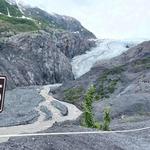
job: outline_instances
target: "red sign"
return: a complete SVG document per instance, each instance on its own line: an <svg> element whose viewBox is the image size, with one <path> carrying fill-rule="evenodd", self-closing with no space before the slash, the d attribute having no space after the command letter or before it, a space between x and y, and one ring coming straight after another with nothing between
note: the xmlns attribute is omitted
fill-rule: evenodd
<svg viewBox="0 0 150 150"><path fill-rule="evenodd" d="M4 104L4 100L6 85L6 77L4 76L0 76L0 112L2 112Z"/></svg>

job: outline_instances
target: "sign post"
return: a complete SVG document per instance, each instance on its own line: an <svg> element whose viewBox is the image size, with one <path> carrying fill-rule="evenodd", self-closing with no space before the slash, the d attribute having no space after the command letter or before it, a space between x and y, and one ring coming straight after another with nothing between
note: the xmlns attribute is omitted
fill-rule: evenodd
<svg viewBox="0 0 150 150"><path fill-rule="evenodd" d="M6 77L4 76L0 76L0 112L4 111L3 110L4 102L5 93L6 85Z"/></svg>

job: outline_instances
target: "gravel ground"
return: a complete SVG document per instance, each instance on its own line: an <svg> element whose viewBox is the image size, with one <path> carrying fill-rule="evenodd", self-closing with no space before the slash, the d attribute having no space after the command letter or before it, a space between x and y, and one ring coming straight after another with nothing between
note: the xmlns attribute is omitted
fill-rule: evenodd
<svg viewBox="0 0 150 150"><path fill-rule="evenodd" d="M37 121L39 115L37 111L34 108L38 106L38 104L44 100L44 98L43 97L39 95L39 91L35 89L39 88L37 87L29 87L27 88L17 88L13 90L9 91L6 91L6 94L4 103L4 109L2 113L0 113L0 127L12 126L16 125L33 123L33 122Z"/></svg>
<svg viewBox="0 0 150 150"><path fill-rule="evenodd" d="M148 129L146 130L133 132L125 133L111 133L95 134L91 134L71 135L65 135L45 136L40 136L26 137L10 138L8 142L0 144L0 149L5 150L82 150L133 150L149 150L150 148L150 130ZM44 132L57 132L82 131L91 131L91 130L83 128L76 126L62 126L58 127L54 127Z"/></svg>

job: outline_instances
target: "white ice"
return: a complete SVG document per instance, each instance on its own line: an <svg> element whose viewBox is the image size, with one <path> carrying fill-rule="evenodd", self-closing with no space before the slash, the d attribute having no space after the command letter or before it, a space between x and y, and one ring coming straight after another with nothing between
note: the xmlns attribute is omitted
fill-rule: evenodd
<svg viewBox="0 0 150 150"><path fill-rule="evenodd" d="M72 70L74 74L75 78L77 78L88 72L96 62L100 60L109 59L117 56L128 50L129 48L134 46L141 42L141 39L140 41L134 40L129 41L127 40L97 40L97 47L93 48L89 51L88 51L84 54L77 56L73 58L71 63L72 65Z"/></svg>

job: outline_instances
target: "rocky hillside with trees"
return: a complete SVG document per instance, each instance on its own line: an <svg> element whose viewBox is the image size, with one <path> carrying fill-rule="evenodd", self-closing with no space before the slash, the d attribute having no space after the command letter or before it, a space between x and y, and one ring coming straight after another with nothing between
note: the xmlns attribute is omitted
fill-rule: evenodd
<svg viewBox="0 0 150 150"><path fill-rule="evenodd" d="M92 108L91 108L94 120L101 122L103 119L103 112L105 108L109 108L111 112L110 114L112 119L112 129L118 127L118 129L127 128L123 125L129 122L137 122L145 119L146 121L149 116L150 111L150 82L150 42L148 41L140 44L130 49L121 55L109 60L97 62L93 68L87 73L74 81L68 82L60 87L57 91L54 91L55 95L58 99L62 99L68 102L75 104L79 109L85 110L84 98L86 94L86 92L92 85L94 89L92 96ZM116 123L116 127L114 127Z"/></svg>
<svg viewBox="0 0 150 150"><path fill-rule="evenodd" d="M0 149L5 150L71 150L141 150L150 150L150 88L150 41L146 41L138 45L132 41L118 41L105 39L97 41L95 35L83 27L79 21L71 17L54 14L50 14L40 9L22 5L17 3L16 0L0 0L0 75L7 75L7 88L5 96L4 110L0 114ZM79 72L79 76L75 76L74 69ZM85 52L90 50L90 54ZM72 63L76 55L75 61ZM80 72L83 68L84 72Z"/></svg>

